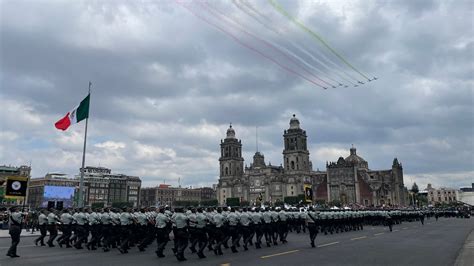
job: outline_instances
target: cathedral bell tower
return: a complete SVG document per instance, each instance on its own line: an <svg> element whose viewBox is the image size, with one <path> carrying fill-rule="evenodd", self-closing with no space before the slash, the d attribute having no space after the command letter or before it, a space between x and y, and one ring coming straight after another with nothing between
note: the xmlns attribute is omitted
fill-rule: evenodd
<svg viewBox="0 0 474 266"><path fill-rule="evenodd" d="M307 137L306 132L300 128L300 123L294 114L290 121L290 128L284 131L284 148L283 152L284 160L284 169L286 173L305 171L310 171L312 167L311 163L309 160L309 152L307 148Z"/></svg>
<svg viewBox="0 0 474 266"><path fill-rule="evenodd" d="M232 197L242 197L243 191L241 184L243 180L243 174L244 168L243 166L244 160L242 156L242 147L241 140L238 140L235 136L235 132L231 124L227 131L226 138L222 140L220 145L221 151L221 155L219 159L220 167L220 175L218 186L218 199L220 204L224 204L226 199Z"/></svg>

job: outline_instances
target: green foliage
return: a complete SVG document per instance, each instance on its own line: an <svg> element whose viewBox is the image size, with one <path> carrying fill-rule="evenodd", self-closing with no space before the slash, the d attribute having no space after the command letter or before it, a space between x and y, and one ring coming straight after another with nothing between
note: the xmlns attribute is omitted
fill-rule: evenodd
<svg viewBox="0 0 474 266"><path fill-rule="evenodd" d="M284 198L284 203L286 203L292 205L296 205L300 203L304 203L304 194L301 194L297 196L289 196Z"/></svg>
<svg viewBox="0 0 474 266"><path fill-rule="evenodd" d="M277 200L274 204L275 207L279 207L284 206L284 202L280 200Z"/></svg>
<svg viewBox="0 0 474 266"><path fill-rule="evenodd" d="M240 206L245 207L246 206L250 206L250 202L246 201L241 201L240 204Z"/></svg>
<svg viewBox="0 0 474 266"><path fill-rule="evenodd" d="M133 203L129 202L113 202L112 205L113 208L118 208L122 209L123 208L128 207L132 208L133 207Z"/></svg>
<svg viewBox="0 0 474 266"><path fill-rule="evenodd" d="M181 201L175 201L173 202L173 206L178 207L178 206L181 207L192 207L190 206L194 207L199 206L199 202L197 201L188 201L185 200Z"/></svg>
<svg viewBox="0 0 474 266"><path fill-rule="evenodd" d="M227 198L226 201L226 205L229 206L240 206L240 198Z"/></svg>
<svg viewBox="0 0 474 266"><path fill-rule="evenodd" d="M91 208L95 209L98 208L102 208L104 207L104 203L102 202L96 202L91 204Z"/></svg>
<svg viewBox="0 0 474 266"><path fill-rule="evenodd" d="M218 200L216 199L212 199L214 200L205 200L201 201L200 205L203 206L209 207L213 206L217 206L218 204Z"/></svg>

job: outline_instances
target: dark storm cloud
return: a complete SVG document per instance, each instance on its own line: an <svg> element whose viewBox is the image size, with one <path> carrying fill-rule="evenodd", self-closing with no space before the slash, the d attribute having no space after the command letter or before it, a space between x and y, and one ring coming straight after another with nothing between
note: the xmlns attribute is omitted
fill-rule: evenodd
<svg viewBox="0 0 474 266"><path fill-rule="evenodd" d="M259 126L259 146L267 161L278 166L282 160L282 134L294 112L307 132L314 168L324 169L326 161L335 161L340 156L347 156L350 145L354 144L373 170L389 168L394 156L403 163L407 181L432 182L437 185L460 186L472 180L474 160L473 60L474 32L472 22L473 10L471 1L282 1L282 5L320 35L361 70L380 79L364 86L323 90L283 70L266 59L243 47L172 1L149 2L145 1L16 1L2 3L0 32L1 42L1 97L4 105L0 114L0 164L24 164L32 160L34 177L54 171L76 174L80 165L83 125L77 125L66 132L57 132L51 125L74 106L87 92L88 80L93 81L88 164L111 167L115 171L142 176L145 185L154 185L164 179L172 183L181 178L184 185L202 185L215 183L218 177L219 144L231 121L243 144L246 163L250 164L255 148L255 127ZM278 28L287 29L286 37L314 50L319 44L263 1L251 2L272 19ZM267 31L229 2L210 2L219 10L239 19L244 27L273 42L279 42L279 37ZM260 48L265 47L247 36L230 29L245 41ZM204 9L194 3L192 9L205 15ZM225 21L212 19L223 26Z"/></svg>

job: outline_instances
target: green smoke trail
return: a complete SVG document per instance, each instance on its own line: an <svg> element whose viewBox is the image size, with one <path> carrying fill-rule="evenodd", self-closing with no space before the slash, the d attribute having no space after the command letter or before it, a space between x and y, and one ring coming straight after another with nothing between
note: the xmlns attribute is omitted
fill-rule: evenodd
<svg viewBox="0 0 474 266"><path fill-rule="evenodd" d="M330 46L327 43L322 37L315 33L310 29L303 24L298 21L293 17L285 10L284 11L283 7L273 0L268 0L269 3L280 13L285 16L291 21L308 33L320 42L327 48L336 56L341 60L348 66L355 71L368 80L370 80L370 79L346 60Z"/></svg>

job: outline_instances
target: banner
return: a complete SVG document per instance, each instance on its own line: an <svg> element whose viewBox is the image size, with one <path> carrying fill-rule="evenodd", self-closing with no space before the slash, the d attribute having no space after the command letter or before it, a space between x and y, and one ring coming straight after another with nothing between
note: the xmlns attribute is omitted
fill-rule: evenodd
<svg viewBox="0 0 474 266"><path fill-rule="evenodd" d="M26 177L18 177L14 176L12 177L8 177L6 182L5 197L5 198L9 198L26 197L27 188L28 182L28 178Z"/></svg>
<svg viewBox="0 0 474 266"><path fill-rule="evenodd" d="M304 184L304 190L305 202L308 203L312 203L313 199L313 195L312 186L309 184Z"/></svg>

